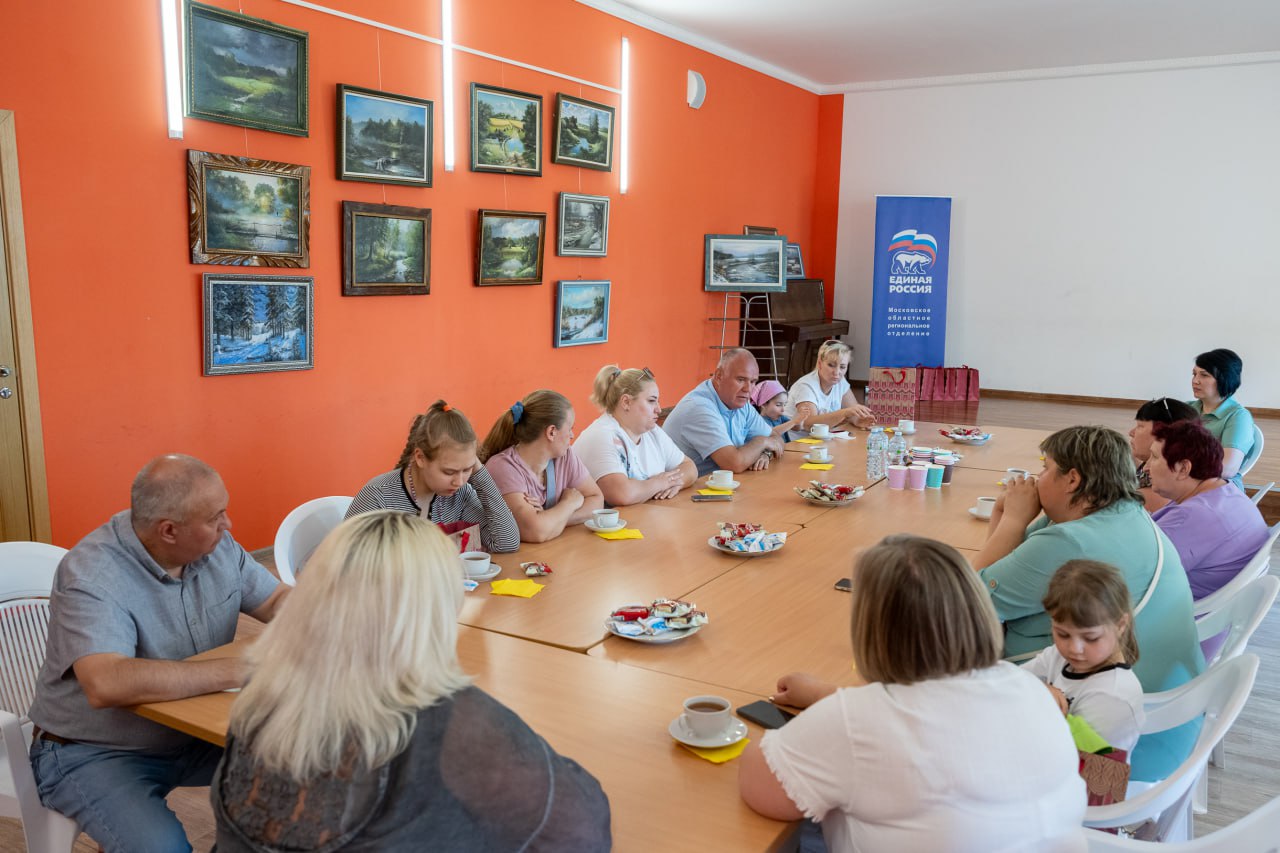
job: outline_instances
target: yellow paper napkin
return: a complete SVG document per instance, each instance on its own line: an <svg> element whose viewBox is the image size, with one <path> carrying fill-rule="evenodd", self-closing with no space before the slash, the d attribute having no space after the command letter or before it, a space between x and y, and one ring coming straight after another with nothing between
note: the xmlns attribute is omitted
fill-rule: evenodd
<svg viewBox="0 0 1280 853"><path fill-rule="evenodd" d="M749 737L729 746L714 748L699 748L680 743L682 747L701 758L717 764L724 763L738 757L750 741Z"/></svg>
<svg viewBox="0 0 1280 853"><path fill-rule="evenodd" d="M803 470L822 470L824 471L833 469L833 463L820 463L806 462L799 467Z"/></svg>
<svg viewBox="0 0 1280 853"><path fill-rule="evenodd" d="M491 594L500 595L507 595L525 598L531 598L537 594L543 589L544 585L528 579L513 580L509 579L491 581Z"/></svg>
<svg viewBox="0 0 1280 853"><path fill-rule="evenodd" d="M614 531L595 531L595 535L608 540L643 539L643 535L638 529L632 528L623 528L625 529Z"/></svg>
<svg viewBox="0 0 1280 853"><path fill-rule="evenodd" d="M822 440L814 438L801 438L795 440L795 443L808 444L819 444L823 443Z"/></svg>
<svg viewBox="0 0 1280 853"><path fill-rule="evenodd" d="M698 490L698 494L705 495L733 495L733 490L710 488L702 488Z"/></svg>

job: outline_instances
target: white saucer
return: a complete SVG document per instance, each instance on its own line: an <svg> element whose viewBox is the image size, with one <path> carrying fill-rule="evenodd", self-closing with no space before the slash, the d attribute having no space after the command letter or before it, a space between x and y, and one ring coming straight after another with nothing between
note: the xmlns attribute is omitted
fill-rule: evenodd
<svg viewBox="0 0 1280 853"><path fill-rule="evenodd" d="M593 531L598 532L614 532L624 529L627 525L627 521L620 519L618 524L612 527L607 528L596 525L593 519L588 519L584 522L584 526Z"/></svg>
<svg viewBox="0 0 1280 853"><path fill-rule="evenodd" d="M747 736L748 732L747 725L740 720L731 717L731 724L724 733L708 738L702 738L692 733L685 724L683 715L676 718L669 724L668 731L673 738L681 743L698 748L713 748L729 746L739 742Z"/></svg>
<svg viewBox="0 0 1280 853"><path fill-rule="evenodd" d="M480 582L488 581L496 577L502 570L501 566L491 563L490 571L480 575L466 575L464 579Z"/></svg>
<svg viewBox="0 0 1280 853"><path fill-rule="evenodd" d="M785 540L776 548L766 551L740 551L726 546L722 546L717 543L715 536L708 538L708 544L715 549L723 553L743 557L757 557L775 553L785 547Z"/></svg>
<svg viewBox="0 0 1280 853"><path fill-rule="evenodd" d="M975 507L969 507L968 511L971 516L976 519L988 522L990 521L990 516L979 516L977 512Z"/></svg>
<svg viewBox="0 0 1280 853"><path fill-rule="evenodd" d="M724 490L731 491L736 490L741 485L739 481L733 480L729 484L721 485L713 485L708 478L704 482L704 487L710 489Z"/></svg>
<svg viewBox="0 0 1280 853"><path fill-rule="evenodd" d="M606 620L605 624L611 635L637 642L649 644L667 644L679 641L696 634L704 626L699 625L684 629L669 629L653 635L627 635L614 630L614 626L617 620Z"/></svg>
<svg viewBox="0 0 1280 853"><path fill-rule="evenodd" d="M909 431L905 430L900 430L899 428L898 432L902 435L907 436L915 435L919 431L914 429Z"/></svg>

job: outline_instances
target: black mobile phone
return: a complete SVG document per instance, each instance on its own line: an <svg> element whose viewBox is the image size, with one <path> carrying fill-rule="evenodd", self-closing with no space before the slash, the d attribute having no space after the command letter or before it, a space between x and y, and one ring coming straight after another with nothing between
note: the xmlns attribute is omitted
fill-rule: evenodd
<svg viewBox="0 0 1280 853"><path fill-rule="evenodd" d="M741 707L736 710L737 715L747 720L755 723L767 729L776 729L781 727L793 718L795 714L784 710L770 702L764 700L760 700Z"/></svg>
<svg viewBox="0 0 1280 853"><path fill-rule="evenodd" d="M732 495L705 495L694 493L692 496L692 500L696 502L721 501L732 501Z"/></svg>
<svg viewBox="0 0 1280 853"><path fill-rule="evenodd" d="M852 583L850 578L841 578L833 585L836 590L847 592L851 592Z"/></svg>

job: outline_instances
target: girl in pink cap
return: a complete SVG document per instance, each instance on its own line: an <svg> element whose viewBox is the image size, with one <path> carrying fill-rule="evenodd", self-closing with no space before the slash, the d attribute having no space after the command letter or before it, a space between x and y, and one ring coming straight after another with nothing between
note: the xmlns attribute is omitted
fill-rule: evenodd
<svg viewBox="0 0 1280 853"><path fill-rule="evenodd" d="M803 419L795 419L787 420L784 413L788 400L788 394L785 388L777 381L770 379L759 382L752 391L751 400L755 408L768 423L773 426L772 434L781 438L785 443L791 440L787 433L790 428L797 427L803 428Z"/></svg>

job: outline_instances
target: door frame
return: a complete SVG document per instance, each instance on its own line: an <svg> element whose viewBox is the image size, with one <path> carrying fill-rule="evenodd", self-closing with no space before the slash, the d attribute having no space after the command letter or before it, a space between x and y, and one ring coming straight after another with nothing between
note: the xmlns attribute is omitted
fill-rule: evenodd
<svg viewBox="0 0 1280 853"><path fill-rule="evenodd" d="M0 239L4 239L3 258L7 260L7 277L9 289L11 317L0 320L12 324L16 354L15 376L25 452L25 472L32 538L45 542L51 542L51 527L36 360L24 226L22 214L15 119L13 111L0 109Z"/></svg>

